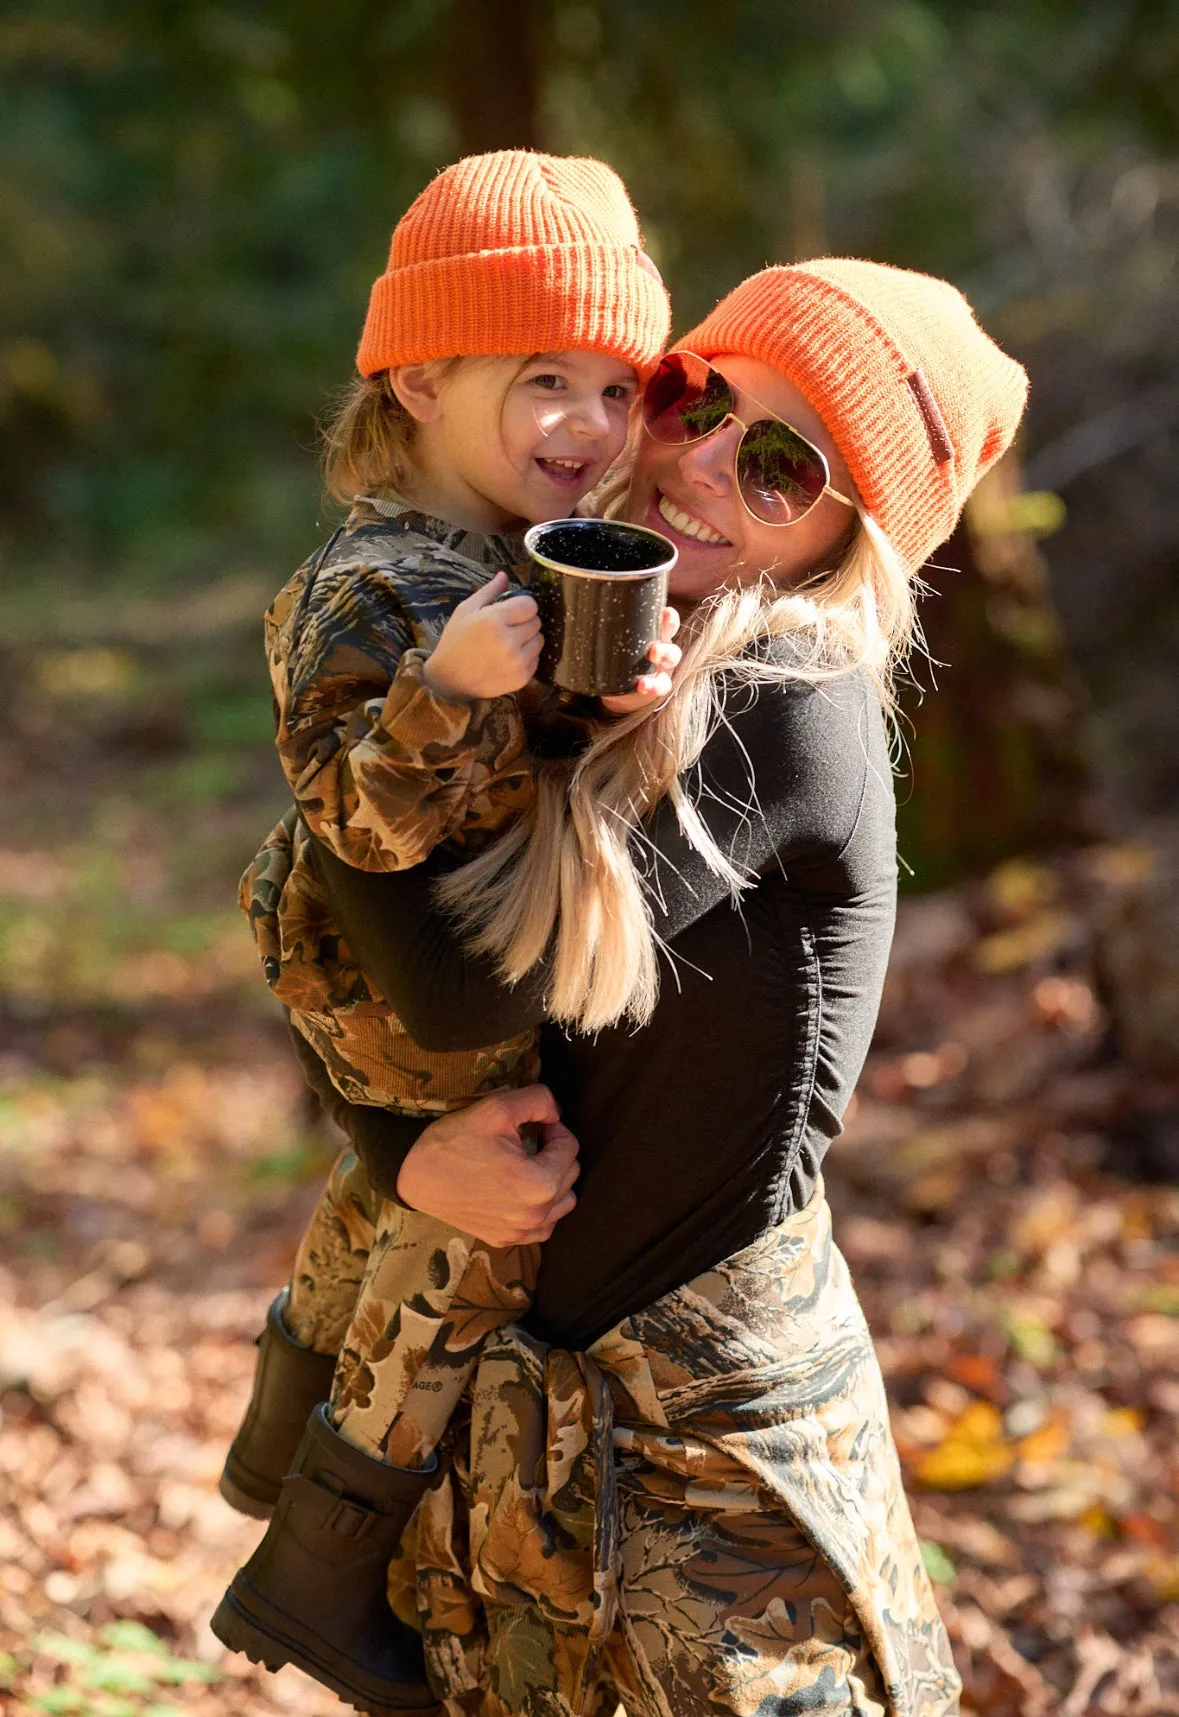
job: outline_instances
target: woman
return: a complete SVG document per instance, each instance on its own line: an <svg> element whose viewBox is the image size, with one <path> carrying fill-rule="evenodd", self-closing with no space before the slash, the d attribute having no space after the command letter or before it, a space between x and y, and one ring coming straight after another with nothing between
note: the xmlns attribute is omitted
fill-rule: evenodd
<svg viewBox="0 0 1179 1717"><path fill-rule="evenodd" d="M911 639L914 572L951 530L974 483L1011 441L1025 402L1025 375L982 334L960 294L943 282L870 263L833 259L754 275L681 342L650 384L625 516L663 529L681 551L672 593L688 614L675 692L658 712L600 728L581 758L553 763L529 842L507 841L441 883L451 909L479 939L483 959L463 962L426 895L429 872L370 878L324 861L325 877L348 941L424 1045L452 1049L550 1017L541 1039L544 1073L582 1150L577 1202L546 1243L532 1313L487 1338L470 1394L470 1433L456 1420L443 1444L442 1480L424 1496L393 1571L397 1609L422 1628L432 1687L450 1712L607 1712L620 1697L630 1717L707 1711L942 1714L957 1709L957 1681L903 1497L878 1364L829 1224L820 1171L869 1047L892 934L896 851L886 725L894 673ZM488 1129L475 1110L425 1130L407 1151L361 1110L345 1117L360 1150L416 1209L456 1222L456 1162L484 1163Z"/></svg>

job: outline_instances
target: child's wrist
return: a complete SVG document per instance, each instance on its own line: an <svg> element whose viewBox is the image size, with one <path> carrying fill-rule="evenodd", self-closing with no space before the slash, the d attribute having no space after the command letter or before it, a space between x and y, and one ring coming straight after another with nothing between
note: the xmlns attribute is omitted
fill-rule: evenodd
<svg viewBox="0 0 1179 1717"><path fill-rule="evenodd" d="M469 703L474 701L469 691L447 677L444 669L440 673L432 655L426 657L421 666L421 679L427 690L444 701L456 703Z"/></svg>

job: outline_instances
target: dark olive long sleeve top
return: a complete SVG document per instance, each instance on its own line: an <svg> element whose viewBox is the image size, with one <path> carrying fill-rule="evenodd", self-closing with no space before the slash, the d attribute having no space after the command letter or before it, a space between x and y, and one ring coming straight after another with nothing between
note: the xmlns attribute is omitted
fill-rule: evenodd
<svg viewBox="0 0 1179 1717"><path fill-rule="evenodd" d="M546 1022L540 1035L543 1074L581 1146L577 1204L546 1243L529 1327L547 1339L582 1348L614 1323L740 1249L807 1203L864 1062L876 1019L894 924L896 868L892 778L880 701L865 674L853 672L819 687L797 681L732 689L726 719L685 781L721 848L758 877L736 905L681 832L673 807L665 799L646 821L643 844L657 932L668 944L654 1016L642 1029L623 1024L586 1036ZM335 913L355 954L424 1047L452 1049L496 1040L544 1019L544 968L514 988L500 983L488 961L468 957L430 896L430 882L448 860L382 876L353 870L323 853L321 866ZM417 1127L376 1109L355 1108L346 1121L376 1181L390 1191Z"/></svg>

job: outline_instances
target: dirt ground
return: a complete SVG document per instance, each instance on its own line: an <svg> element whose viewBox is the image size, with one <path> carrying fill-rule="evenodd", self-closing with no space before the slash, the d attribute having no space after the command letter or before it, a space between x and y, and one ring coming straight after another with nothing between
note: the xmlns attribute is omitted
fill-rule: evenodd
<svg viewBox="0 0 1179 1717"><path fill-rule="evenodd" d="M295 1717L339 1712L339 1702L291 1669L271 1678L223 1655L206 1624L222 1588L261 1533L220 1501L215 1480L247 1395L256 1335L335 1146L305 1102L232 903L233 878L283 802L259 729L254 589L234 585L183 614L138 602L96 621L85 601L48 624L30 604L7 663L0 783L9 814L0 837L0 1131L0 1688L4 1711L107 1717ZM918 1526L966 1680L966 1710L992 1717L1151 1717L1179 1710L1179 1252L1179 1189L1142 1179L1142 1082L1119 1060L1094 975L1094 925L1130 854L1097 849L1045 863L1012 863L984 882L904 902L880 1031L844 1136L831 1151L828 1185L838 1230L879 1343Z"/></svg>

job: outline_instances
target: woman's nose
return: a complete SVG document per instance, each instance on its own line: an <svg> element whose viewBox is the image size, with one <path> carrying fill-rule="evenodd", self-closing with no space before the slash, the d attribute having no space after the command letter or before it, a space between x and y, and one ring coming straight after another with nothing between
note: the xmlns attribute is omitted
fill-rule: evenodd
<svg viewBox="0 0 1179 1717"><path fill-rule="evenodd" d="M743 430L739 423L731 421L703 440L686 445L679 458L679 468L684 479L714 494L727 494L732 486L734 462L738 446Z"/></svg>

